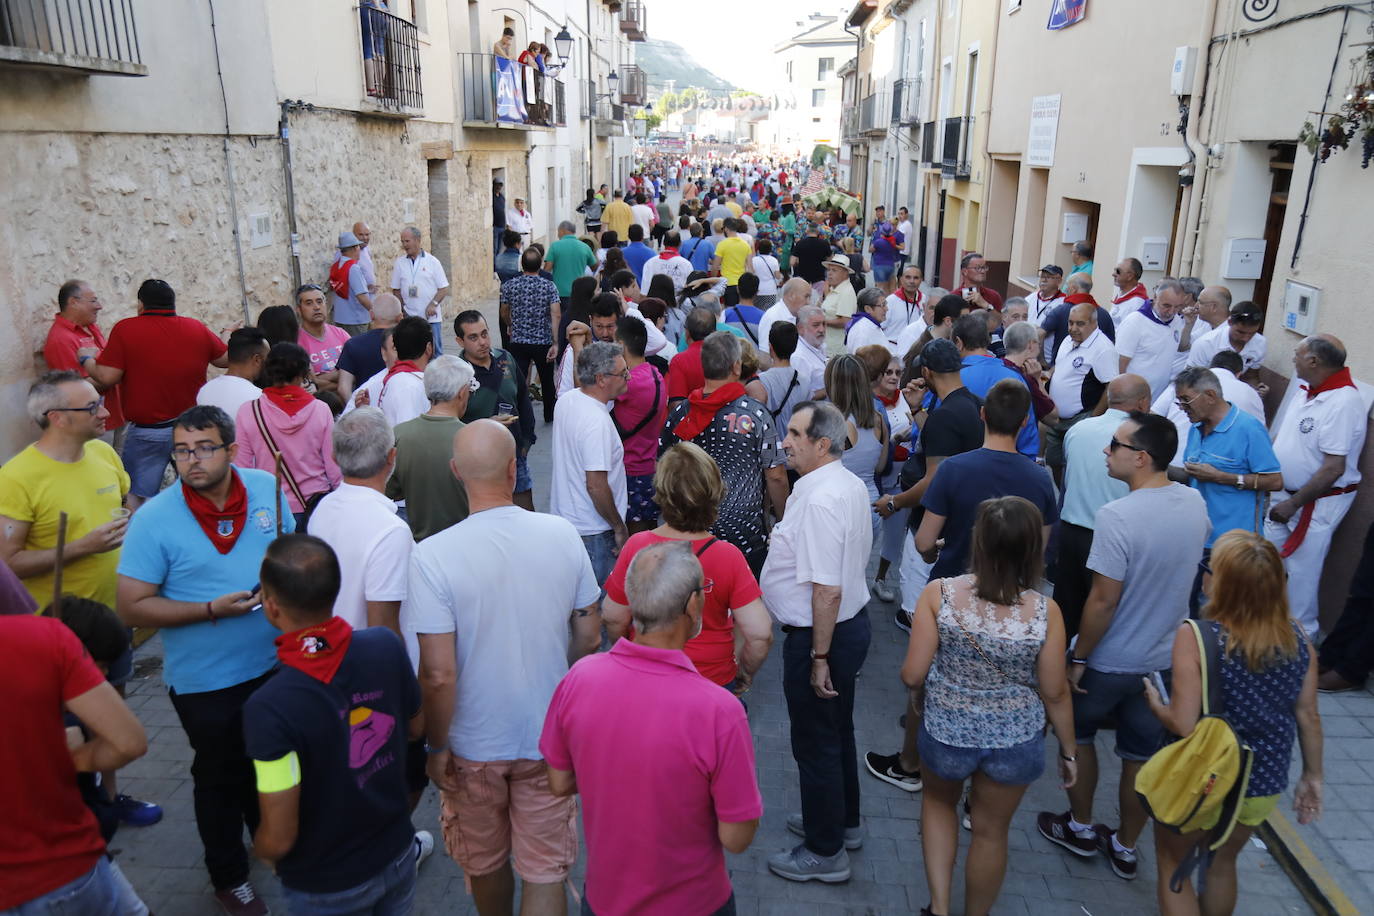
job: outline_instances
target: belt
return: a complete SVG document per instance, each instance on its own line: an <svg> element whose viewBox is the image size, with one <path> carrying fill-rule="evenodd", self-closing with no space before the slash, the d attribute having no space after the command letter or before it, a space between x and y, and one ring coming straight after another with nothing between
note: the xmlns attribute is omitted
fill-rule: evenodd
<svg viewBox="0 0 1374 916"><path fill-rule="evenodd" d="M164 429L171 428L177 423L175 418L158 423L152 424L147 424L135 422L131 423L134 427L146 429Z"/></svg>
<svg viewBox="0 0 1374 916"><path fill-rule="evenodd" d="M782 625L781 629L784 633L803 632L810 632L814 628L810 627L791 625Z"/></svg>
<svg viewBox="0 0 1374 916"><path fill-rule="evenodd" d="M1282 558L1286 558L1298 550L1304 541L1314 513L1316 502L1321 499L1355 492L1359 486L1359 482L1339 488L1332 488L1301 508L1297 525L1281 547L1280 553ZM1293 495L1292 491L1287 491L1289 495Z"/></svg>

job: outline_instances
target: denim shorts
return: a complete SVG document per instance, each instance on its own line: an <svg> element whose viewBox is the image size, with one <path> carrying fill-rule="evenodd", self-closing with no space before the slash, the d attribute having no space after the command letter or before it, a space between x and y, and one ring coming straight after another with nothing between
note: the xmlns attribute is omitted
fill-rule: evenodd
<svg viewBox="0 0 1374 916"><path fill-rule="evenodd" d="M871 269L875 283L885 283L890 281L894 274L895 265L882 265L874 264Z"/></svg>
<svg viewBox="0 0 1374 916"><path fill-rule="evenodd" d="M1106 673L1087 668L1079 685L1086 693L1072 693L1073 715L1076 740L1079 745L1092 743L1100 726L1112 715L1116 721L1116 755L1124 760L1145 761L1164 745L1165 728L1150 709L1145 698L1141 674ZM1168 686L1169 672L1161 672Z"/></svg>
<svg viewBox="0 0 1374 916"><path fill-rule="evenodd" d="M151 428L134 425L129 428L121 457L125 468L130 478L130 491L132 495L146 499L156 496L161 488L164 473L171 458L173 428Z"/></svg>
<svg viewBox="0 0 1374 916"><path fill-rule="evenodd" d="M516 465L516 480L514 490L515 493L522 493L531 491L533 487L533 483L528 469L527 456L520 454L517 450Z"/></svg>
<svg viewBox="0 0 1374 916"><path fill-rule="evenodd" d="M641 476L627 476L627 498L628 506L626 516L627 522L651 522L657 524L661 508L655 503L654 476L650 474Z"/></svg>
<svg viewBox="0 0 1374 916"><path fill-rule="evenodd" d="M608 530L592 535L583 535L582 539L584 546L588 553L598 584L604 584L616 562L615 537L613 531Z"/></svg>
<svg viewBox="0 0 1374 916"><path fill-rule="evenodd" d="M962 748L944 744L931 736L923 723L919 730L917 744L922 767L943 780L963 782L977 771L998 783L1009 785L1028 785L1036 781L1044 771L1044 737L1042 733L1025 742L1007 748Z"/></svg>

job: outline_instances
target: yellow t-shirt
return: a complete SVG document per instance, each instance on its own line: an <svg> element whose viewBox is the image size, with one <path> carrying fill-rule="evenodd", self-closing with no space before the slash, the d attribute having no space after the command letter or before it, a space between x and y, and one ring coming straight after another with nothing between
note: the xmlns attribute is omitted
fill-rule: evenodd
<svg viewBox="0 0 1374 916"><path fill-rule="evenodd" d="M727 281L727 285L736 286L740 277L745 271L745 267L752 250L750 244L742 238L737 236L724 239L717 245L715 253L720 259L720 271Z"/></svg>
<svg viewBox="0 0 1374 916"><path fill-rule="evenodd" d="M742 207L738 204L732 201L725 201L726 206L731 212L735 218L741 217L743 212Z"/></svg>
<svg viewBox="0 0 1374 916"><path fill-rule="evenodd" d="M631 208L621 200L614 200L604 208L602 216L603 228L617 233L618 240L622 243L628 241L628 229L634 218Z"/></svg>
<svg viewBox="0 0 1374 916"><path fill-rule="evenodd" d="M100 439L87 442L82 460L73 463L59 462L30 445L0 468L0 515L31 525L23 549L40 550L55 548L60 512L68 514L66 541L69 545L95 528L113 521L111 511L121 507L131 481L114 449ZM64 562L63 593L96 600L114 609L120 549L116 549ZM52 571L21 580L42 609L52 601Z"/></svg>

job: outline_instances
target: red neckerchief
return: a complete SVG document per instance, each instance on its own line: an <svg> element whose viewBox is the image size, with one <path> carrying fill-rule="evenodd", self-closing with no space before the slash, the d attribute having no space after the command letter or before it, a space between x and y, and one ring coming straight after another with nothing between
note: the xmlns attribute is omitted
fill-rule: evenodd
<svg viewBox="0 0 1374 916"><path fill-rule="evenodd" d="M904 289L899 286L896 291L896 295L907 305L911 305L919 303L923 298L923 293L918 289L914 299L907 298Z"/></svg>
<svg viewBox="0 0 1374 916"><path fill-rule="evenodd" d="M1342 368L1328 377L1325 381L1313 388L1303 385L1303 389L1307 392L1306 399L1310 401L1321 393L1345 387L1356 388L1348 368Z"/></svg>
<svg viewBox="0 0 1374 916"><path fill-rule="evenodd" d="M688 413L674 428L675 436L684 441L693 439L708 426L720 408L745 394L744 385L738 382L726 383L708 395L704 393L704 388L693 391L689 397L690 409Z"/></svg>
<svg viewBox="0 0 1374 916"><path fill-rule="evenodd" d="M398 360L388 371L383 382L384 387L389 382L391 378L398 374L406 373L423 374L423 370L416 366L412 361L406 360Z"/></svg>
<svg viewBox="0 0 1374 916"><path fill-rule="evenodd" d="M1089 303L1095 307L1100 307L1090 293L1077 293L1065 296L1064 302L1070 306L1082 303Z"/></svg>
<svg viewBox="0 0 1374 916"><path fill-rule="evenodd" d="M665 247L659 256L662 259L667 260L679 256L679 249L677 248Z"/></svg>
<svg viewBox="0 0 1374 916"><path fill-rule="evenodd" d="M890 397L878 393L876 396L885 407L890 408L895 407L902 396L901 390L899 389L894 391Z"/></svg>
<svg viewBox="0 0 1374 916"><path fill-rule="evenodd" d="M1131 298L1140 298L1148 301L1148 293L1143 284L1138 282L1135 287L1121 296L1113 299L1113 304L1120 304Z"/></svg>
<svg viewBox="0 0 1374 916"><path fill-rule="evenodd" d="M222 509L215 506L212 500L182 482L183 496L187 506L209 540L221 555L228 555L245 529L248 511L248 503L246 489L237 471L230 467L231 481L228 496Z"/></svg>
<svg viewBox="0 0 1374 916"><path fill-rule="evenodd" d="M285 412L289 416L294 416L313 402L313 396L302 387L294 385L280 385L266 388L263 393L267 400Z"/></svg>
<svg viewBox="0 0 1374 916"><path fill-rule="evenodd" d="M349 623L341 617L331 616L326 622L309 626L280 636L274 641L277 648L277 657L283 665L294 668L315 679L327 684L331 682L344 659L354 630Z"/></svg>

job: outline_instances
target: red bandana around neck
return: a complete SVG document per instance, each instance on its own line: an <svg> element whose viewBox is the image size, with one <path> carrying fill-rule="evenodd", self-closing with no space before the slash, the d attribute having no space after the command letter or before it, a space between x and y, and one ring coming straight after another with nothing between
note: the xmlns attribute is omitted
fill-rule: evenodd
<svg viewBox="0 0 1374 916"><path fill-rule="evenodd" d="M388 382L396 375L404 373L408 373L423 374L423 370L416 366L412 361L406 360L398 360L388 371L384 379L384 385Z"/></svg>
<svg viewBox="0 0 1374 916"><path fill-rule="evenodd" d="M228 496L222 509L216 507L209 498L185 484L181 484L184 499L188 508L209 540L220 554L225 555L229 553L246 527L248 508L246 488L236 470L230 467L231 481Z"/></svg>
<svg viewBox="0 0 1374 916"><path fill-rule="evenodd" d="M1096 307L1100 307L1090 293L1075 293L1065 297L1064 302L1072 306L1081 303L1089 303Z"/></svg>
<svg viewBox="0 0 1374 916"><path fill-rule="evenodd" d="M330 683L345 658L353 631L351 625L341 617L332 616L327 621L284 634L276 638L277 656L283 665L294 668L326 684Z"/></svg>
<svg viewBox="0 0 1374 916"><path fill-rule="evenodd" d="M679 249L677 248L665 247L659 255L660 259L667 260L679 256Z"/></svg>
<svg viewBox="0 0 1374 916"><path fill-rule="evenodd" d="M1131 298L1140 298L1148 301L1148 293L1143 283L1137 283L1134 288L1120 296L1113 299L1113 304L1120 304Z"/></svg>
<svg viewBox="0 0 1374 916"><path fill-rule="evenodd" d="M294 416L311 404L314 400L313 396L302 387L295 385L280 385L264 388L264 395L268 401L285 412L289 416Z"/></svg>
<svg viewBox="0 0 1374 916"><path fill-rule="evenodd" d="M674 428L674 433L682 440L690 440L702 432L710 423L720 408L745 394L744 385L738 382L730 382L718 388L709 395L704 393L704 388L693 391L689 397L690 409L688 413Z"/></svg>
<svg viewBox="0 0 1374 916"><path fill-rule="evenodd" d="M1349 369L1345 367L1335 372L1320 384L1314 387L1303 386L1306 393L1306 399L1310 401L1321 393L1345 387L1356 387L1351 376Z"/></svg>

